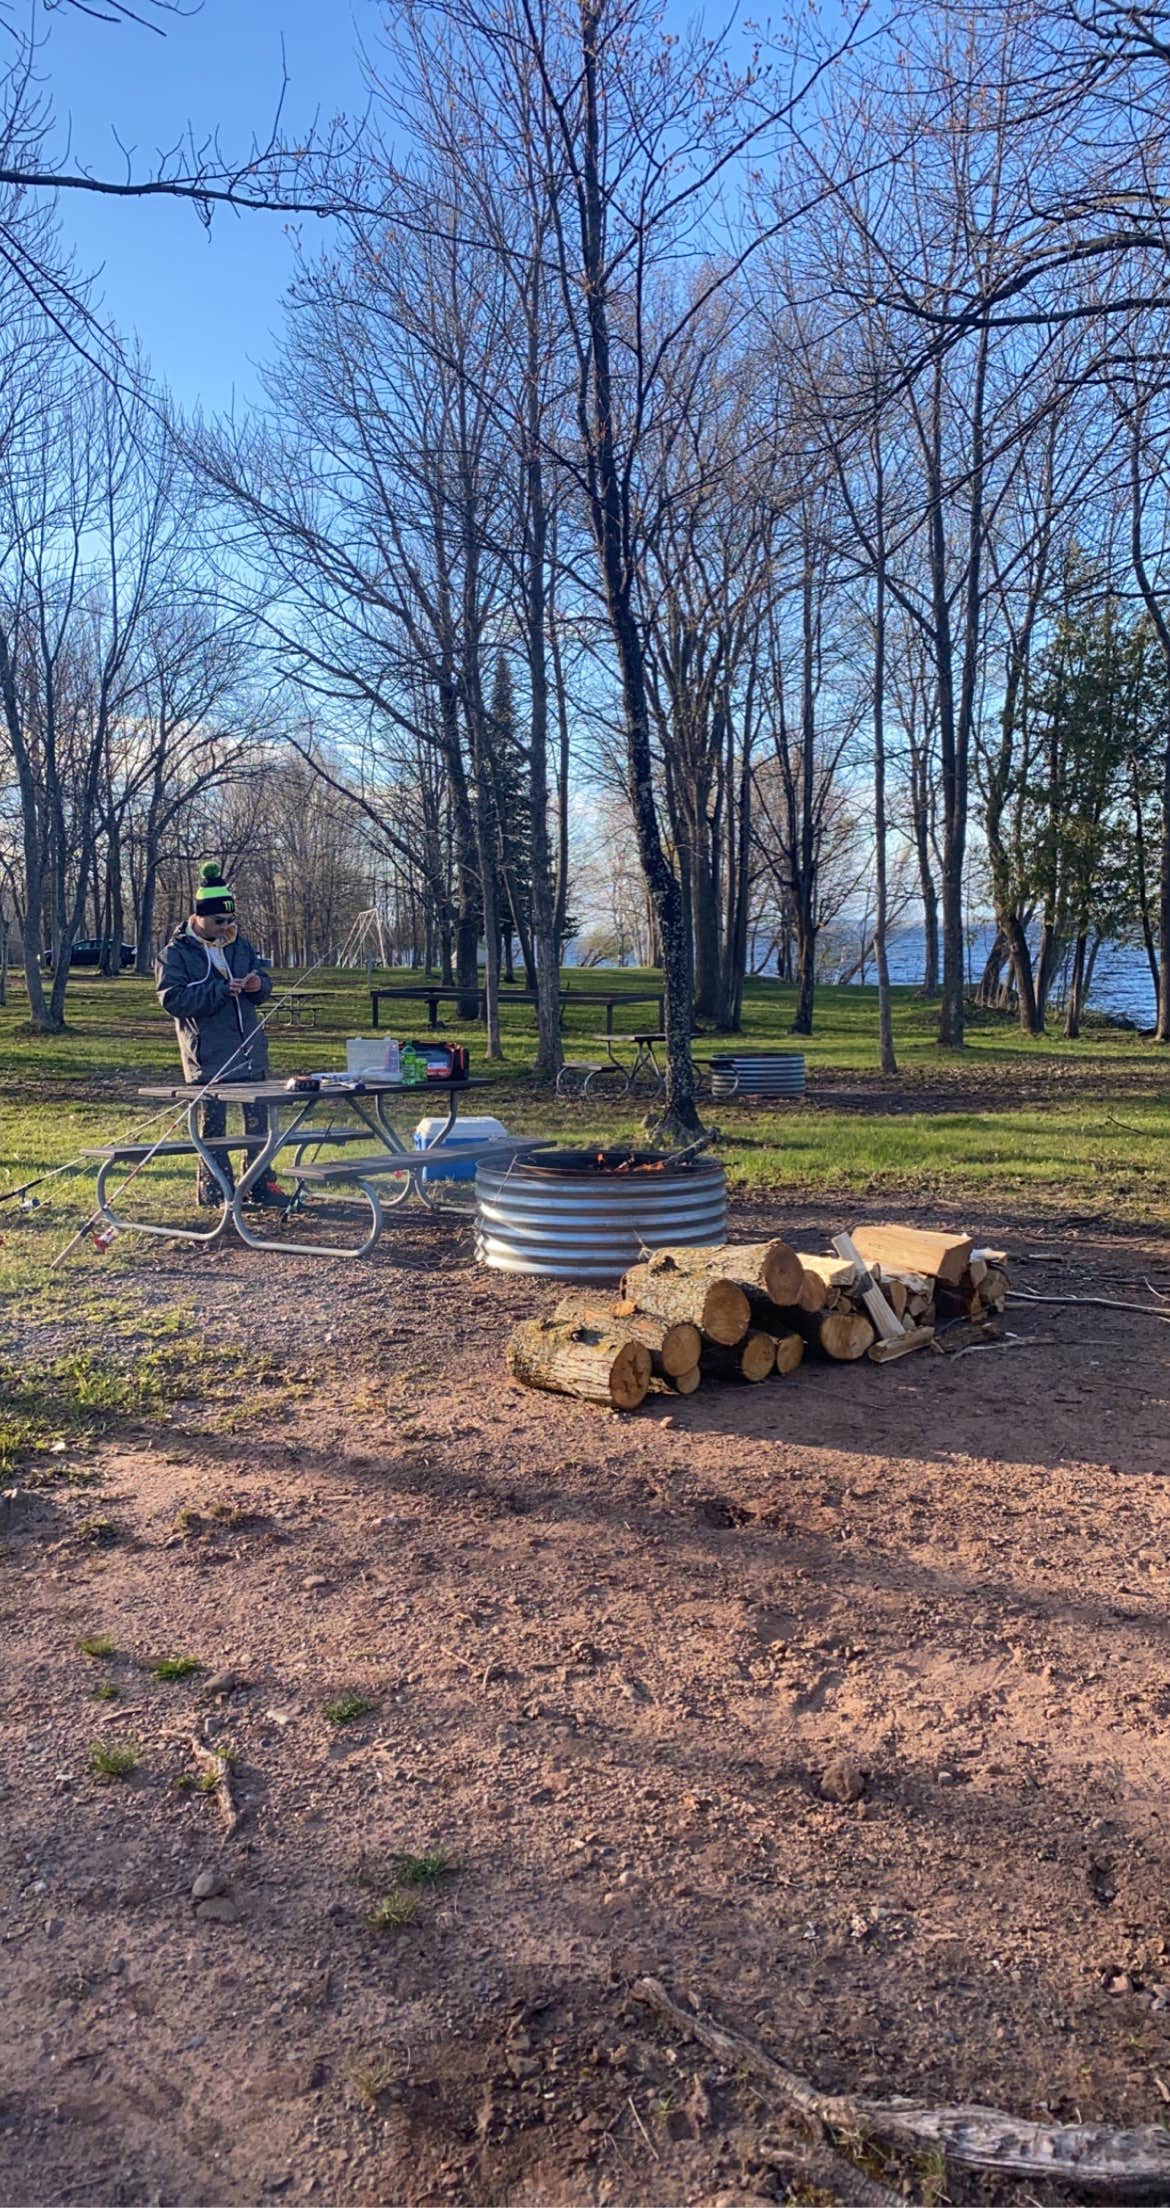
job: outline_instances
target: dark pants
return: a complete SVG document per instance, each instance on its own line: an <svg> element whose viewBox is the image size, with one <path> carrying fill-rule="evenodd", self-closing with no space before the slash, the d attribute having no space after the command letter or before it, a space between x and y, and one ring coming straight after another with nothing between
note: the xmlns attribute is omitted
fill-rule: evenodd
<svg viewBox="0 0 1170 2208"><path fill-rule="evenodd" d="M267 1105L253 1102L242 1106L249 1166L268 1137L269 1127ZM227 1099L222 1095L206 1098L199 1108L201 1135L205 1138L223 1137L227 1130ZM228 1154L219 1152L218 1161L229 1182L233 1182L234 1178ZM199 1171L199 1187L207 1193L211 1194L211 1185L201 1163Z"/></svg>

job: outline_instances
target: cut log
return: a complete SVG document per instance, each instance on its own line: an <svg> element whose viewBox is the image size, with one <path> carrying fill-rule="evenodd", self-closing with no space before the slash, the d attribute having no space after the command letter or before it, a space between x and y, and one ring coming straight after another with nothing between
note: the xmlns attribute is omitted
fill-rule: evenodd
<svg viewBox="0 0 1170 2208"><path fill-rule="evenodd" d="M801 1260L785 1241L775 1238L765 1243L666 1248L655 1252L648 1264L651 1270L666 1268L685 1275L734 1280L748 1291L759 1291L781 1305L797 1301L803 1272Z"/></svg>
<svg viewBox="0 0 1170 2208"><path fill-rule="evenodd" d="M881 1282L882 1290L886 1297L895 1316L900 1322L905 1320L909 1303L909 1292L904 1282L895 1277L889 1279L883 1275Z"/></svg>
<svg viewBox="0 0 1170 2208"><path fill-rule="evenodd" d="M587 1290L576 1290L563 1295L553 1315L557 1322L585 1327L601 1333L612 1333L641 1342L651 1353L652 1371L671 1379L698 1366L702 1341L698 1328L689 1322L670 1322L649 1312L639 1312L629 1300L619 1299L611 1303L601 1294Z"/></svg>
<svg viewBox="0 0 1170 2208"><path fill-rule="evenodd" d="M795 1332L782 1335L775 1341L775 1368L776 1376L783 1377L796 1369L804 1358L805 1344L802 1336Z"/></svg>
<svg viewBox="0 0 1170 2208"><path fill-rule="evenodd" d="M650 1350L616 1331L608 1334L547 1320L531 1320L518 1325L508 1347L508 1365L513 1376L528 1385L627 1410L635 1409L645 1396L652 1376Z"/></svg>
<svg viewBox="0 0 1170 2208"><path fill-rule="evenodd" d="M765 1331L751 1330L740 1344L728 1347L704 1342L701 1367L704 1376L721 1381L740 1380L756 1384L770 1376L776 1365L776 1344L773 1336Z"/></svg>
<svg viewBox="0 0 1170 2208"><path fill-rule="evenodd" d="M799 1252L803 1275L800 1291L794 1300L803 1310L816 1312L834 1307L839 1300L840 1291L849 1289L856 1276L856 1268L849 1262L834 1256L828 1257Z"/></svg>
<svg viewBox="0 0 1170 2208"><path fill-rule="evenodd" d="M851 1361L863 1356L875 1338L875 1329L866 1314L842 1305L835 1310L818 1314L794 1313L798 1328L810 1352L836 1361Z"/></svg>
<svg viewBox="0 0 1170 2208"><path fill-rule="evenodd" d="M743 1289L722 1271L724 1250L658 1253L646 1263L631 1268L622 1282L623 1298L633 1302L640 1312L649 1312L668 1322L690 1322L712 1341L727 1347L739 1341L747 1331L752 1318L748 1298ZM683 1258L706 1261L702 1264L690 1263L685 1268L675 1260Z"/></svg>
<svg viewBox="0 0 1170 2208"><path fill-rule="evenodd" d="M1001 1269L989 1267L980 1284L979 1292L983 1302L991 1308L1000 1309L1006 1301L1009 1293L1009 1282L1007 1272Z"/></svg>
<svg viewBox="0 0 1170 2208"><path fill-rule="evenodd" d="M701 1368L697 1365L690 1370L674 1376L657 1375L652 1378L647 1392L654 1395L673 1394L686 1397L697 1391L701 1383Z"/></svg>
<svg viewBox="0 0 1170 2208"><path fill-rule="evenodd" d="M867 1264L918 1272L956 1287L970 1261L974 1246L971 1238L890 1224L859 1227L852 1236L857 1251Z"/></svg>

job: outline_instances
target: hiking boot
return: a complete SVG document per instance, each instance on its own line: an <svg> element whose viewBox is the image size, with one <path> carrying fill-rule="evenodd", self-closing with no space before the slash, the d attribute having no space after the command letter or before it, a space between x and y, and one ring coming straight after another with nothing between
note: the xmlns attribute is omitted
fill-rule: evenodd
<svg viewBox="0 0 1170 2208"><path fill-rule="evenodd" d="M287 1209L292 1199L288 1191L283 1188L273 1172L268 1171L253 1185L244 1198L246 1207Z"/></svg>
<svg viewBox="0 0 1170 2208"><path fill-rule="evenodd" d="M197 1203L201 1208L221 1209L225 1200L224 1193L210 1177L200 1174L197 1183ZM234 1188L229 1187L227 1199L229 1202Z"/></svg>

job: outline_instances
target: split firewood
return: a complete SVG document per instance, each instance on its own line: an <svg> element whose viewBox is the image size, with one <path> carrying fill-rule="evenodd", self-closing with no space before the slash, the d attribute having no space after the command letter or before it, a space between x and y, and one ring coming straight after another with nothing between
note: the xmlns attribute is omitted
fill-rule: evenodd
<svg viewBox="0 0 1170 2208"><path fill-rule="evenodd" d="M804 1311L815 1312L833 1308L840 1299L841 1293L850 1289L856 1277L856 1269L852 1263L837 1256L820 1256L812 1253L798 1252L803 1278L799 1293L794 1300Z"/></svg>
<svg viewBox="0 0 1170 2208"><path fill-rule="evenodd" d="M797 1331L780 1335L775 1340L775 1375L782 1378L798 1367L802 1361L805 1353L805 1345L803 1337Z"/></svg>
<svg viewBox="0 0 1170 2208"><path fill-rule="evenodd" d="M192 1736L191 1746L200 1771L200 1782L214 1797L225 1825L225 1840L233 1837L241 1821L242 1812L236 1803L231 1786L230 1761L226 1754L211 1747L196 1736Z"/></svg>
<svg viewBox="0 0 1170 2208"><path fill-rule="evenodd" d="M772 1334L759 1330L750 1330L741 1343L729 1347L704 1341L701 1364L704 1376L720 1381L741 1380L755 1384L769 1377L776 1366L776 1343Z"/></svg>
<svg viewBox="0 0 1170 2208"><path fill-rule="evenodd" d="M1170 2131L1158 2124L1119 2129L1100 2124L1037 2123L975 2103L937 2107L905 2097L883 2102L859 2095L822 2093L804 2077L777 2062L755 2043L677 2005L655 1978L637 1980L632 1994L687 2036L710 2050L729 2070L755 2077L771 2090L779 2105L844 2141L877 2137L896 2150L918 2156L940 2153L946 2162L965 2170L1075 2188L1075 2197L1164 2200L1170 2197ZM848 2197L861 2202L870 2196L854 2188Z"/></svg>
<svg viewBox="0 0 1170 2208"><path fill-rule="evenodd" d="M603 1293L580 1288L563 1295L554 1312L555 1321L584 1326L596 1332L612 1332L641 1343L650 1351L652 1371L669 1378L691 1370L698 1365L702 1341L698 1328L689 1322L670 1322L649 1312L640 1312L627 1299L608 1300Z"/></svg>
<svg viewBox="0 0 1170 2208"><path fill-rule="evenodd" d="M973 1253L974 1245L971 1238L891 1224L856 1228L853 1237L855 1248L867 1264L917 1272L957 1287Z"/></svg>
<svg viewBox="0 0 1170 2208"><path fill-rule="evenodd" d="M622 1334L616 1325L610 1333L541 1319L524 1322L513 1332L507 1353L511 1375L529 1385L626 1410L636 1409L646 1395L651 1377L651 1355L645 1345Z"/></svg>
<svg viewBox="0 0 1170 2208"><path fill-rule="evenodd" d="M910 1352L927 1347L934 1338L933 1327L912 1327L905 1330L899 1337L877 1340L870 1347L867 1353L869 1360L878 1363L886 1363Z"/></svg>
<svg viewBox="0 0 1170 2208"><path fill-rule="evenodd" d="M843 1232L834 1237L834 1246L840 1257L856 1264L858 1277L851 1293L851 1301L863 1304L878 1335L883 1339L897 1339L903 1331L901 1320L893 1311L878 1281L868 1271L850 1235Z"/></svg>
<svg viewBox="0 0 1170 2208"><path fill-rule="evenodd" d="M690 1322L712 1341L729 1347L744 1337L752 1317L746 1292L724 1271L724 1249L685 1251L659 1251L647 1262L631 1268L622 1281L622 1295L639 1309L669 1322Z"/></svg>
<svg viewBox="0 0 1170 2208"><path fill-rule="evenodd" d="M979 1290L982 1301L991 1309L996 1310L1002 1309L1008 1299L1009 1283L1007 1272L1001 1269L989 1267L983 1277Z"/></svg>
<svg viewBox="0 0 1170 2208"><path fill-rule="evenodd" d="M888 1277L883 1273L880 1282L881 1288L896 1318L901 1322L905 1320L909 1302L909 1293L904 1282L896 1277Z"/></svg>

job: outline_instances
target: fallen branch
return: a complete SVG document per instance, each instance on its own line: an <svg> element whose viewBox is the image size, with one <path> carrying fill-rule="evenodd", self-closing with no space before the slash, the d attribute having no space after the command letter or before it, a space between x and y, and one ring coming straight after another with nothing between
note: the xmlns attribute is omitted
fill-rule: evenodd
<svg viewBox="0 0 1170 2208"><path fill-rule="evenodd" d="M961 2169L1075 2186L1079 2198L1165 2200L1170 2194L1170 2132L1157 2124L1124 2130L1093 2124L1037 2124L979 2104L936 2107L906 2099L875 2101L843 2094L823 2094L798 2074L782 2066L752 2042L676 2005L656 1978L642 1978L634 1986L633 1995L728 2064L762 2080L784 2106L812 2124L859 2143L874 2138L901 2152L940 2154ZM850 2200L891 2202L896 2197L852 2171Z"/></svg>
<svg viewBox="0 0 1170 2208"><path fill-rule="evenodd" d="M1081 1306L1126 1311L1154 1317L1170 1323L1170 1312L1161 1310L1154 1306L1123 1300L1093 1296L1065 1295L1048 1295L1033 1291L1013 1288L1011 1292L1012 1300L1067 1306Z"/></svg>
<svg viewBox="0 0 1170 2208"><path fill-rule="evenodd" d="M1058 1344L1058 1337L1041 1335L1029 1336L1016 1335L1009 1332L1001 1340L970 1343L965 1346L946 1353L953 1361L969 1354L1014 1347L1035 1346L1053 1346Z"/></svg>
<svg viewBox="0 0 1170 2208"><path fill-rule="evenodd" d="M243 1813L236 1803L231 1787L229 1759L223 1752L212 1749L193 1735L191 1745L202 1775L201 1782L209 1793L214 1795L225 1824L224 1839L232 1838L239 1826Z"/></svg>

